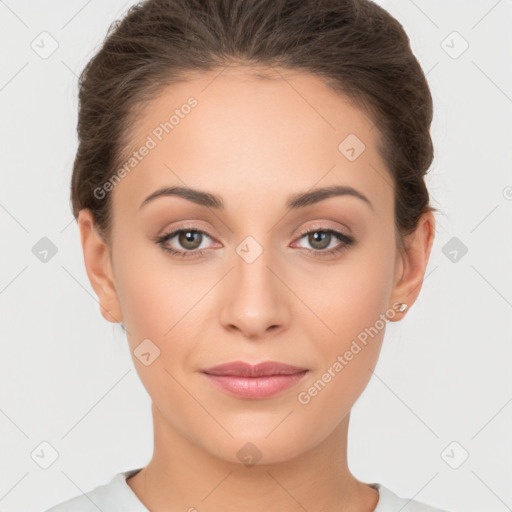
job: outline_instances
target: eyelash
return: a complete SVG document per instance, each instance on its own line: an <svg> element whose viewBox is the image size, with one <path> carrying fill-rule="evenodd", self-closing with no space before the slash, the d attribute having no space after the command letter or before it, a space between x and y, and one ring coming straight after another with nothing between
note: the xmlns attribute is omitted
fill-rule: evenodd
<svg viewBox="0 0 512 512"><path fill-rule="evenodd" d="M332 233L341 243L332 250L305 249L310 256L313 252L315 257L332 257L341 253L354 244L354 238L341 232L331 229L323 229L315 227L300 233L299 240L310 233ZM165 251L170 254L181 258L200 257L205 256L205 250L184 251L180 251L164 245L166 241L183 232L189 232L200 233L212 238L206 231L194 228L193 226L187 227L186 226L163 235L155 240L158 245Z"/></svg>

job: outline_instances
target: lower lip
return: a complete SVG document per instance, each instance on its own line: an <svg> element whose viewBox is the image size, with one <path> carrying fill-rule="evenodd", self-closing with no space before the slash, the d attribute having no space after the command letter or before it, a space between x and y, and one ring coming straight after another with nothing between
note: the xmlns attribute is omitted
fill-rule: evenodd
<svg viewBox="0 0 512 512"><path fill-rule="evenodd" d="M261 399L273 396L291 387L300 381L306 375L307 370L299 373L287 375L275 375L259 377L226 376L214 375L203 373L213 384L235 396L243 398L254 399Z"/></svg>

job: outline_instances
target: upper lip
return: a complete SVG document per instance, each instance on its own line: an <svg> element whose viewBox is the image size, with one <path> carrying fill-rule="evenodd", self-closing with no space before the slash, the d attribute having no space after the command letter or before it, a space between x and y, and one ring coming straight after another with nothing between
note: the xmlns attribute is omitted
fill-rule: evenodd
<svg viewBox="0 0 512 512"><path fill-rule="evenodd" d="M308 370L306 368L298 367L274 361L267 361L254 365L241 361L234 361L202 370L205 373L212 375L241 376L244 377L258 377L276 375L289 375L303 372Z"/></svg>

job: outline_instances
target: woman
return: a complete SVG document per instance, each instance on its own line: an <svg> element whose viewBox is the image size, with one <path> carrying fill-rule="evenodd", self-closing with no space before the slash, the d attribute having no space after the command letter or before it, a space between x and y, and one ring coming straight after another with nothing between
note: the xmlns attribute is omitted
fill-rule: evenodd
<svg viewBox="0 0 512 512"><path fill-rule="evenodd" d="M123 325L137 371L152 400L155 451L148 465L118 474L107 484L52 508L50 512L88 510L311 511L380 512L400 510L431 511L439 510L399 496L381 484L360 482L351 474L347 461L347 435L351 408L366 387L377 362L387 321L400 321L418 297L433 242L435 221L424 177L434 157L431 137L432 101L427 82L401 25L383 9L368 0L149 0L131 8L123 20L113 25L100 50L84 69L80 82L79 142L71 188L74 215L79 225L86 269L106 320Z"/></svg>

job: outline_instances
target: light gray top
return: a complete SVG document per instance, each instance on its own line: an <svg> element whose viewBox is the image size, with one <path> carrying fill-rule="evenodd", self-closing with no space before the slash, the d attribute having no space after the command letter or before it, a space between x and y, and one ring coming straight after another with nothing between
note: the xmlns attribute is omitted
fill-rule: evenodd
<svg viewBox="0 0 512 512"><path fill-rule="evenodd" d="M138 468L116 474L108 483L98 486L88 493L74 497L52 507L44 512L96 512L100 511L105 512L149 512L129 486L125 480L143 468ZM421 502L400 497L387 488L378 483L369 483L379 491L379 500L373 512L447 512L447 511L431 507Z"/></svg>

